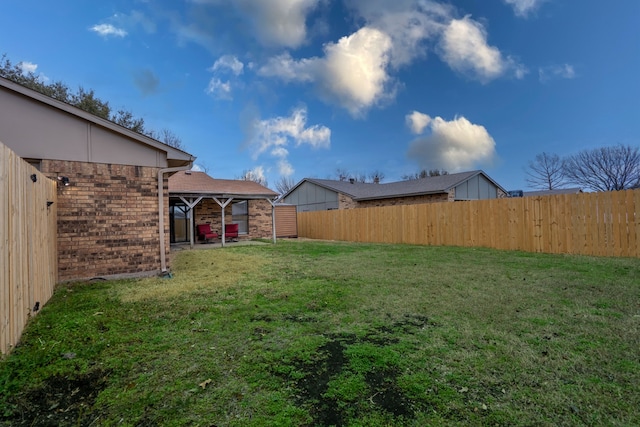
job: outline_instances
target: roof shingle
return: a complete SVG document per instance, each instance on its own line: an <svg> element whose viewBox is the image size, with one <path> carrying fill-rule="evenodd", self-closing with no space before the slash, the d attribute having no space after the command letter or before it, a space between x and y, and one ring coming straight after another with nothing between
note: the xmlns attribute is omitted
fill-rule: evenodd
<svg viewBox="0 0 640 427"><path fill-rule="evenodd" d="M235 196L274 198L279 194L253 181L237 180L215 179L203 172L189 171L184 171L173 174L169 179L169 194L193 194L213 196Z"/></svg>

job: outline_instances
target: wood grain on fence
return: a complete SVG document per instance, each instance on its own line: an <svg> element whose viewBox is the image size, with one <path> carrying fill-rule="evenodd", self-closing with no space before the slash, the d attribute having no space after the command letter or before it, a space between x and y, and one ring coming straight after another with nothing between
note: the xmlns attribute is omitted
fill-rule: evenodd
<svg viewBox="0 0 640 427"><path fill-rule="evenodd" d="M51 297L57 278L57 215L56 211L57 191L57 183L51 180L24 161L7 147L0 143L0 353L5 354L15 346L19 339L23 329L30 317L35 314L36 302L40 309Z"/></svg>
<svg viewBox="0 0 640 427"><path fill-rule="evenodd" d="M401 243L425 245L478 246L500 249L536 252L576 254L597 256L640 257L640 189L622 191L483 200L479 201L449 202L340 210L305 212L298 214L298 232L300 237L360 242Z"/></svg>

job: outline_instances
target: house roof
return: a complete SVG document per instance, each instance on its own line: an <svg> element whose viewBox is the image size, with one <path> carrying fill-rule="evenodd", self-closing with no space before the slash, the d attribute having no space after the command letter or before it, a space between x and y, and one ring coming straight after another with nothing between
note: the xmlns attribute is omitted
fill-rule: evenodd
<svg viewBox="0 0 640 427"><path fill-rule="evenodd" d="M170 146L150 137L133 131L120 125L87 112L71 105L55 99L2 77L0 77L0 86L26 97L82 119L102 127L119 134L138 143L140 143L166 153L168 165L171 167L188 166L192 164L196 157L184 151Z"/></svg>
<svg viewBox="0 0 640 427"><path fill-rule="evenodd" d="M539 196L553 195L572 194L582 193L583 192L582 188L577 187L573 188L558 189L550 190L546 190L532 191L524 192L523 195L524 197Z"/></svg>
<svg viewBox="0 0 640 427"><path fill-rule="evenodd" d="M304 182L309 182L334 191L345 194L357 201L371 200L400 197L414 196L445 193L460 184L476 176L481 174L499 188L506 192L504 189L481 170L472 171L396 182L379 184L344 181L305 178L287 193L282 197L284 198Z"/></svg>
<svg viewBox="0 0 640 427"><path fill-rule="evenodd" d="M211 177L204 172L188 171L180 171L169 177L169 194L172 196L198 196L228 198L233 197L244 199L273 199L277 197L277 193L253 181L237 180L215 179Z"/></svg>

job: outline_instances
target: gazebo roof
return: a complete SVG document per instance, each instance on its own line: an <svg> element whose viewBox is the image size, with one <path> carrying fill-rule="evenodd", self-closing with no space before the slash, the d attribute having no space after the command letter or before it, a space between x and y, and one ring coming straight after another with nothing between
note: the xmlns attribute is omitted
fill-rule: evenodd
<svg viewBox="0 0 640 427"><path fill-rule="evenodd" d="M210 197L250 199L275 199L279 194L262 185L252 181L238 180L216 179L211 177L204 172L188 171L183 171L173 174L169 179L169 196Z"/></svg>

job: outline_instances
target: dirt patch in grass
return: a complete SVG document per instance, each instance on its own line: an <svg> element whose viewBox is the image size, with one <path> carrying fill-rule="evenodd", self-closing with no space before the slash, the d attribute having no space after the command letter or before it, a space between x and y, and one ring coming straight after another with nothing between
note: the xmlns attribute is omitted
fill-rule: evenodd
<svg viewBox="0 0 640 427"><path fill-rule="evenodd" d="M318 348L316 357L312 360L294 360L292 364L295 374L287 376L297 390L297 404L308 409L313 421L313 425L322 426L340 426L349 424L349 420L357 420L369 412L378 412L382 415L392 415L397 420L410 420L414 418L415 411L425 409L428 405L424 402L410 398L398 383L401 370L392 362L378 366L375 361L377 349L384 353L387 347L396 344L401 340L397 336L398 332L408 335L413 335L419 330L431 325L426 316L406 315L399 320L392 322L387 326L377 327L360 337L355 334L326 334L327 342ZM364 365L354 366L354 355L349 352L356 346L368 346L372 349L371 358ZM348 385L352 383L361 381L361 386L349 397ZM346 386L340 384L342 380ZM340 391L341 386L346 389Z"/></svg>
<svg viewBox="0 0 640 427"><path fill-rule="evenodd" d="M14 426L33 426L40 427L73 425L74 426L88 426L94 424L100 417L91 411L99 392L105 387L108 373L98 370L89 373L78 375L74 377L66 376L54 376L49 378L40 386L18 394L12 399L15 406L12 415L6 415L0 419L3 424Z"/></svg>

